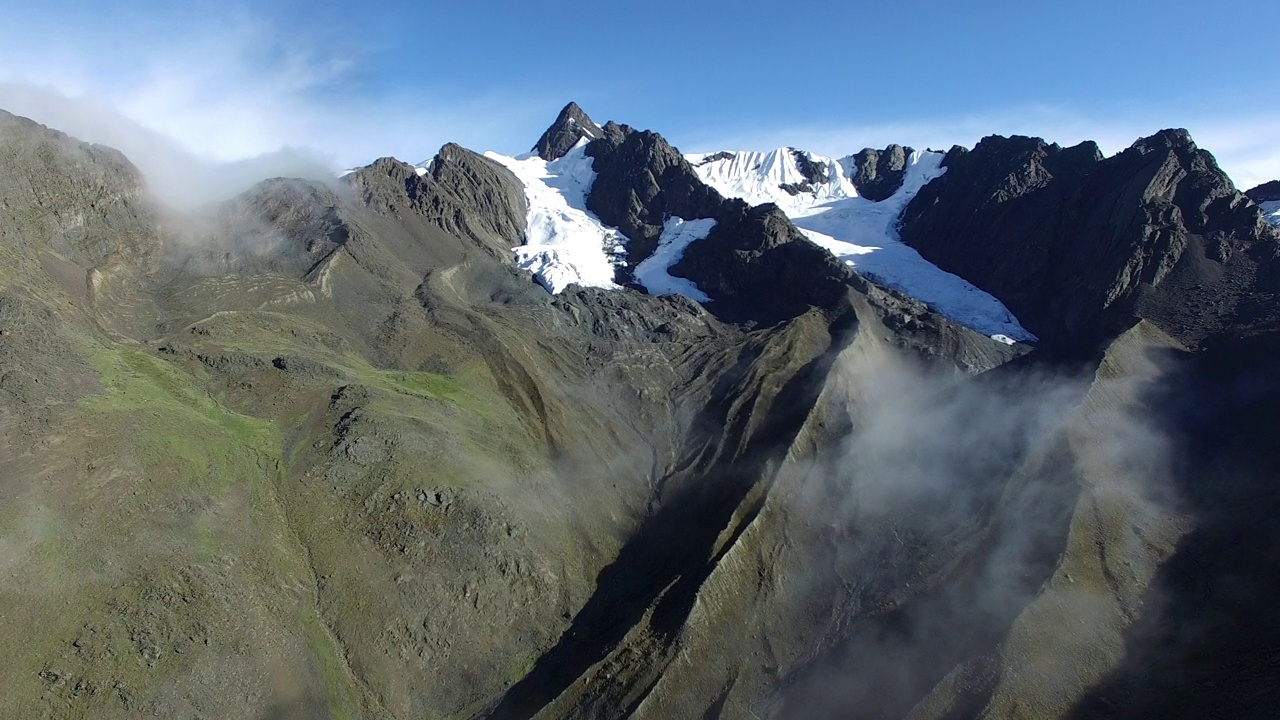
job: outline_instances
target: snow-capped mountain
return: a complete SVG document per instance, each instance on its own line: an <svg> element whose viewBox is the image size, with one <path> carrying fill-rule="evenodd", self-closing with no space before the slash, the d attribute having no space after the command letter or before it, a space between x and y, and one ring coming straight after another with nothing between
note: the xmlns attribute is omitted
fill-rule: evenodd
<svg viewBox="0 0 1280 720"><path fill-rule="evenodd" d="M684 156L656 132L594 122L572 103L526 157L485 156L450 142L417 166L385 156L338 179L269 178L233 200L194 210L163 210L128 157L0 111L0 485L6 501L0 553L11 581L0 589L0 717L461 717L489 720L596 718L1035 718L1270 717L1280 705L1274 594L1280 574L1279 228L1280 182L1245 197L1185 130L1163 130L1108 158L1091 142L1065 148L1039 138L992 136L942 155L895 146L832 160L799 150ZM1037 343L993 341L1004 307Z"/></svg>
<svg viewBox="0 0 1280 720"><path fill-rule="evenodd" d="M596 179L591 160L584 153L589 138L581 137L565 154L549 162L534 152L514 158L489 151L484 156L510 169L524 186L528 209L525 243L514 249L518 266L531 272L540 284L554 295L574 284L588 287L617 288L615 276L626 264L626 238L615 228L608 226L586 207L587 197ZM716 222L708 218L687 222L677 217L667 222L654 253L636 266L633 275L636 282L654 295L681 294L701 302L708 302L710 298L688 279L671 276L667 270L679 260L688 244L705 237Z"/></svg>
<svg viewBox="0 0 1280 720"><path fill-rule="evenodd" d="M486 157L510 170L521 183L527 204L525 241L512 250L518 264L554 295L573 285L617 289L632 283L654 294L680 294L723 311L724 295L700 284L706 281L766 305L798 289L778 284L796 259L768 261L789 266L760 267L759 286L746 291L740 282L719 283L717 269L697 260L704 278L693 279L686 254L717 234L727 217L739 212L724 204L727 199L782 212L793 228L766 231L797 234L867 280L921 302L942 317L1007 344L1039 341L1009 301L1010 296L1034 306L1075 301L1070 291L1061 302L1059 293L999 296L1000 282L1037 273L1061 274L1063 287L1072 283L1062 264L1042 255L1051 225L1017 228L1000 243L978 243L969 259L955 245L940 240L956 211L962 215L973 202L964 189L969 181L959 180L943 192L951 162L966 163L966 149L958 148L947 154L892 145L832 159L788 146L765 152L678 153L655 133L609 123L601 127L571 102L528 154L515 158L487 152ZM1006 193L1021 194L1026 183L1076 182L1104 159L1091 142L1066 150L1033 138L987 138L974 151L999 154L981 165L1009 164ZM1139 158L1166 147L1189 163L1198 151L1184 131L1168 131L1144 140L1120 157ZM913 241L904 241L909 206L935 228ZM1280 223L1280 197L1272 197L1267 185L1255 199L1270 223ZM730 247L743 227L723 230ZM1071 253L1080 243L1063 239L1061 253ZM929 203L912 203L927 187L932 193ZM770 223L762 216L747 223L759 229ZM989 273L982 269L1011 264L1011 270ZM1091 232L1120 233L1120 228L1103 226ZM996 245L1008 247L1004 255L991 254ZM1022 266L1028 262L1043 263L1042 270ZM1026 177L1017 164L1031 161ZM803 262L822 264L820 254ZM1123 173L1119 158L1109 163ZM791 240L764 240L766 246ZM741 251L722 246L720 253Z"/></svg>
<svg viewBox="0 0 1280 720"><path fill-rule="evenodd" d="M809 239L869 279L920 300L952 320L1006 342L1036 340L1000 301L956 275L941 270L900 241L896 225L902 212L921 187L946 172L940 165L943 152L910 152L900 186L886 199L876 202L861 196L853 180L858 168L857 158L851 155L837 160L790 148L781 148L768 152L743 152L687 155L701 179L726 196L740 198L752 204L772 203L778 206Z"/></svg>
<svg viewBox="0 0 1280 720"><path fill-rule="evenodd" d="M860 165L854 154L837 160L790 148L781 148L768 152L726 152L686 155L701 180L725 197L742 199L753 205L771 203L780 207L808 239L869 279L915 298L952 320L1006 343L1036 340L998 300L959 277L936 268L898 238L895 225L900 214L921 187L942 174L940 152L909 152L897 189L879 203L863 197L853 181ZM555 295L573 284L614 289L618 271L626 267L628 238L587 208L587 199L596 180L592 159L586 155L586 145L603 132L582 113L567 108L558 122L529 154L513 158L490 152L484 155L511 170L524 186L528 207L525 244L513 249L519 266L532 272L539 283ZM650 256L633 259L632 279L653 294L678 293L704 303L714 301L691 280L669 274L689 245L706 237L715 225L714 218L676 218L667 219ZM576 132L579 139L551 161L536 152L551 136L562 144Z"/></svg>
<svg viewBox="0 0 1280 720"><path fill-rule="evenodd" d="M692 153L685 156L703 180L727 197L738 197L752 204L774 203L790 216L803 215L815 205L827 201L859 196L851 180L852 156L837 160L788 147L765 152L736 152Z"/></svg>

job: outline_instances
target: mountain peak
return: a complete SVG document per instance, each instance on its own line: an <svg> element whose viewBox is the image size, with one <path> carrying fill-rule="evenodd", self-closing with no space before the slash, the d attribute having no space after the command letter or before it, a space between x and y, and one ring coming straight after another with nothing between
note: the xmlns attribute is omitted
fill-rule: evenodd
<svg viewBox="0 0 1280 720"><path fill-rule="evenodd" d="M563 157L581 138L596 139L603 135L602 129L574 102L569 102L560 112L553 124L544 132L532 149L547 162Z"/></svg>
<svg viewBox="0 0 1280 720"><path fill-rule="evenodd" d="M1180 128L1163 129L1151 136L1139 139L1133 146L1136 151L1144 154L1162 149L1185 150L1193 152L1198 149L1188 130Z"/></svg>
<svg viewBox="0 0 1280 720"><path fill-rule="evenodd" d="M876 202L882 201L893 195L901 186L914 148L891 144L882 150L871 148L865 148L853 156L853 172L850 178L861 196Z"/></svg>
<svg viewBox="0 0 1280 720"><path fill-rule="evenodd" d="M1274 180L1261 184L1249 190L1245 193L1249 198L1258 203L1280 201L1280 180Z"/></svg>

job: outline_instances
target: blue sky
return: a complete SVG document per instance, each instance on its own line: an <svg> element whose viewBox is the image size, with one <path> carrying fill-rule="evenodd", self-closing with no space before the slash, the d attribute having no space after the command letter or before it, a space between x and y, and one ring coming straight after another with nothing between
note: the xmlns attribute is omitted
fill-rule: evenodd
<svg viewBox="0 0 1280 720"><path fill-rule="evenodd" d="M0 41L0 82L41 89L91 104L95 121L116 113L170 138L195 154L222 160L242 159L290 146L315 153L331 166L363 163L383 154L422 161L446 141L509 153L525 151L566 100L577 100L593 117L658 130L685 151L768 148L788 144L832 155L893 142L936 147L972 143L987 133L1034 133L1065 144L1092 137L1110 152L1165 126L1187 126L1243 186L1280 176L1280 3L1272 2L928 2L627 2L596 4L521 2L218 2L178 4L151 0L23 3L8 1ZM43 107L26 95L25 105L0 91L0 102L38 115Z"/></svg>

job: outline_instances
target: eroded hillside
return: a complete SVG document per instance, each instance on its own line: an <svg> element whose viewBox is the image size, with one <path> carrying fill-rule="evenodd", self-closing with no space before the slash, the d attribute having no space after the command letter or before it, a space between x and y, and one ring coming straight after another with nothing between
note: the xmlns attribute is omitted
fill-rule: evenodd
<svg viewBox="0 0 1280 720"><path fill-rule="evenodd" d="M1270 314L1212 313L1211 332L1182 334L1184 313L1149 312L1129 284L1103 307L1084 294L1066 319L1051 304L1027 304L1050 348L1000 342L955 323L900 292L876 285L810 242L779 208L723 199L661 135L593 121L572 105L537 144L547 161L582 146L596 173L586 207L630 237L618 284L653 252L670 217L717 222L670 270L708 293L708 303L626 287L544 290L510 253L527 235L525 188L502 164L450 144L422 171L386 157L333 183L267 180L234 200L179 216L154 204L128 160L13 116L0 116L0 481L0 616L0 714L13 717L488 718L649 717L1137 717L1237 700L1242 715L1270 697L1276 629L1259 601L1274 582L1274 392ZM1222 263L1234 296L1265 304L1274 235L1233 187L1204 190L1217 168L1174 147L1197 184L1141 206L1198 201L1209 215L1170 230L1172 278L1193 254L1198 272ZM891 150L862 154L860 183L902 171ZM1107 318L1067 353L1058 348L1088 313ZM1025 301L1025 281L985 286L1013 309ZM902 238L923 244L940 220L924 219ZM920 190L952 202L955 180ZM948 155L958 176L978 153ZM1032 167L1055 153L1036 145Z"/></svg>

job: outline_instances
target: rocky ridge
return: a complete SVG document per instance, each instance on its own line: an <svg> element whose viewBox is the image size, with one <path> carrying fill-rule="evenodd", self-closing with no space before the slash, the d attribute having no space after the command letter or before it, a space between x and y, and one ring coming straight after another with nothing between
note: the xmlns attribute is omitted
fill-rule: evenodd
<svg viewBox="0 0 1280 720"><path fill-rule="evenodd" d="M1106 161L1091 144L1065 149L1030 138L988 138L972 151L957 150L902 216L903 237L1024 309L1048 339L1038 347L1004 345L947 321L921 303L867 281L808 240L777 207L721 198L660 135L609 122L600 131L572 104L539 143L550 156L585 139L598 176L588 199L601 220L626 231L634 267L669 216L717 221L672 270L707 290L712 302L582 287L551 296L510 258L525 231L522 189L507 170L461 147L445 145L425 173L386 157L332 185L271 180L187 223L189 236L161 232L136 178L116 156L19 120L0 139L5 210L13 217L0 276L0 487L8 497L0 559L23 582L0 585L6 672L0 675L0 715L117 717L774 717L1146 717L1226 708L1237 717L1275 708L1275 516L1277 382L1268 230L1205 153L1178 132L1161 133ZM82 182L83 167L112 179L101 194L37 190ZM1073 297L1034 297L1033 283L1076 291ZM1224 298L1202 306L1188 277ZM1067 285L1054 261L1085 278Z"/></svg>
<svg viewBox="0 0 1280 720"><path fill-rule="evenodd" d="M948 173L926 186L905 210L900 227L902 239L943 269L959 274L998 297L1044 341L1085 351L1116 335L1139 318L1148 319L1191 346L1230 334L1266 332L1279 320L1272 301L1276 280L1277 235L1264 221L1256 206L1239 193L1208 152L1199 149L1184 130L1168 130L1144 139L1113 157L1105 159L1091 142L1065 149L1031 137L987 137L971 151L954 148L943 161Z"/></svg>
<svg viewBox="0 0 1280 720"><path fill-rule="evenodd" d="M1245 192L1248 197L1257 203L1280 201L1280 180L1273 180L1257 186Z"/></svg>
<svg viewBox="0 0 1280 720"><path fill-rule="evenodd" d="M908 159L914 149L890 143L884 150L864 149L855 154L852 158L855 169L851 178L860 195L874 201L881 201L891 196L901 187Z"/></svg>
<svg viewBox="0 0 1280 720"><path fill-rule="evenodd" d="M543 134L531 149L545 160L552 161L561 158L582 139L593 140L603 137L603 130L587 116L585 112L574 102L570 102L561 111L554 122Z"/></svg>

